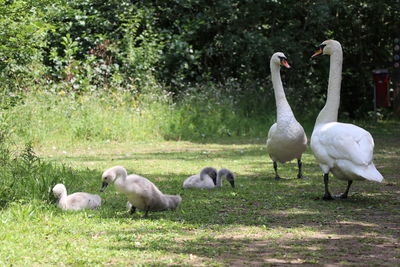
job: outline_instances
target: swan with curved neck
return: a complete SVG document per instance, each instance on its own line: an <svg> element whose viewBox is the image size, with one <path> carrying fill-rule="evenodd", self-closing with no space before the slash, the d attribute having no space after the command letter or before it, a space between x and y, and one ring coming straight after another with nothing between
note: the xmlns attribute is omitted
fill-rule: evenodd
<svg viewBox="0 0 400 267"><path fill-rule="evenodd" d="M341 44L337 41L333 40L325 40L319 47L318 51L313 54L312 57L322 54L330 55L330 66L326 104L320 112L316 120L310 143L313 152L323 172L325 191L323 198L325 200L331 200L337 198L347 198L349 190L353 180L366 180L382 182L384 178L378 171L373 163L373 154L374 142L370 133L356 125L337 122L338 112L340 101L340 97L343 55ZM349 181L347 187L344 193L337 197L333 198L328 188L329 180L329 171L338 179Z"/></svg>
<svg viewBox="0 0 400 267"><path fill-rule="evenodd" d="M103 182L101 192L105 190L109 183L113 183L118 191L126 195L131 206L131 213L135 212L136 208L145 212L145 217L147 217L149 211L154 211L173 210L177 208L181 201L181 197L178 195L167 195L162 193L152 182L145 178L134 174L128 175L126 169L121 166L115 166L105 171L102 175L102 180Z"/></svg>
<svg viewBox="0 0 400 267"><path fill-rule="evenodd" d="M286 98L281 79L280 72L281 65L287 68L290 68L285 55L282 52L278 52L273 54L270 61L271 77L275 97L277 112L277 122L272 125L268 133L267 144L267 151L273 162L276 181L282 178L278 175L277 162L284 163L296 159L298 164L298 173L297 178L304 178L302 172L302 160L301 162L302 153L307 149L307 139L303 127L298 123Z"/></svg>
<svg viewBox="0 0 400 267"><path fill-rule="evenodd" d="M183 182L183 188L214 188L217 184L217 171L215 168L211 167L206 167L201 170L199 174L196 174L189 177Z"/></svg>

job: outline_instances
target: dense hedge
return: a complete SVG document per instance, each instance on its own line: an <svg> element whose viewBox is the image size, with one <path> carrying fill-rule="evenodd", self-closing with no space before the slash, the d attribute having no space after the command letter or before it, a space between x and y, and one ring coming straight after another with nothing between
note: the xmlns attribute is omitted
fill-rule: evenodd
<svg viewBox="0 0 400 267"><path fill-rule="evenodd" d="M55 91L94 92L101 90L127 90L135 94L165 88L178 97L188 89L210 82L228 87L220 92L238 98L239 107L248 112L262 112L264 106L273 104L269 78L269 57L275 51L284 51L294 69L284 72L284 81L290 98L297 98L291 103L298 112L313 112L318 109L323 101L326 88L328 66L326 57L315 62L308 60L316 45L328 38L334 38L342 43L345 55L342 97L342 110L354 118L372 109L371 71L376 68L390 68L391 62L392 42L399 27L400 8L398 0L331 1L221 0L130 1L71 0L64 1L0 0L0 86L8 93L49 83Z"/></svg>

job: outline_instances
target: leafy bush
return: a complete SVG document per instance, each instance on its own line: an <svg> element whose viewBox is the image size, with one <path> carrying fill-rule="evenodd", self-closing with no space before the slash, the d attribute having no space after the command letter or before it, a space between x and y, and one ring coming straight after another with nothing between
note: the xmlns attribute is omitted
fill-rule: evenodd
<svg viewBox="0 0 400 267"><path fill-rule="evenodd" d="M244 115L264 116L267 106L274 105L270 97L269 58L276 50L285 52L293 68L284 78L289 97L295 97L297 101L290 101L295 112L312 118L324 101L329 65L326 58L317 62L308 60L316 45L328 38L334 38L342 42L345 54L341 111L351 118L364 116L372 107L371 71L376 68L390 68L394 34L399 26L395 23L400 11L390 0L380 1L366 0L357 2L351 1L264 1L260 0L244 1L235 0L217 1L211 5L209 1L202 0L158 1L139 1L117 0L105 1L83 0L51 1L46 0L30 1L22 0L8 1L0 0L0 86L13 101L19 100L14 96L17 91L29 91L39 88L56 92L81 95L86 94L129 93L138 100L145 94L162 94L163 90L169 91L177 102L186 92L188 87L202 87L211 84L223 93L225 87L230 87L232 81L239 86L229 92L239 104ZM87 135L78 129L79 135Z"/></svg>
<svg viewBox="0 0 400 267"><path fill-rule="evenodd" d="M29 1L18 0L14 1L9 1L1 0L0 5L0 90L8 92L14 92L20 90L25 90L35 84L44 82L43 76L45 75L47 69L43 63L42 50L46 45L46 38L48 31L53 28L44 19L44 10L40 8L47 0Z"/></svg>
<svg viewBox="0 0 400 267"><path fill-rule="evenodd" d="M329 63L323 62L313 63L309 59L316 46L325 39L331 38L339 40L343 44L345 58L343 71L342 112L346 112L352 117L361 117L373 108L372 101L371 70L378 68L390 68L393 43L398 26L397 19L400 15L400 9L391 1L378 1L371 0L357 1L265 1L261 0L243 1L236 0L216 1L211 6L209 1L201 0L183 0L181 1L139 1L143 5L152 7L158 15L157 28L166 35L162 67L158 77L171 87L171 92L179 92L187 87L186 83L195 83L207 79L219 83L225 83L231 79L237 79L242 85L234 96L239 99L243 96L253 99L253 108L262 107L258 95L264 91L268 82L269 66L269 58L276 51L284 52L294 67L285 80L287 88L294 88L297 101L292 103L296 112L313 114L316 107L321 108L321 101L326 92ZM254 88L251 93L247 91L249 87Z"/></svg>
<svg viewBox="0 0 400 267"><path fill-rule="evenodd" d="M151 91L157 84L154 77L155 68L162 50L162 43L153 28L155 19L151 9L141 9L129 1L110 1L104 2L84 0L77 1L65 1L53 6L49 12L52 24L58 29L47 36L49 44L49 53L44 54L53 70L50 74L56 82L60 82L58 91L63 90L75 91L79 93L114 90L118 88L134 92L142 92Z"/></svg>

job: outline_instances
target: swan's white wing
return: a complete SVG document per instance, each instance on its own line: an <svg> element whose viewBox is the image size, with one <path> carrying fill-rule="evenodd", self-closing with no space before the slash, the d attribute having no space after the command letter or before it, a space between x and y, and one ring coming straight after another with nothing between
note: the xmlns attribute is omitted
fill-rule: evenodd
<svg viewBox="0 0 400 267"><path fill-rule="evenodd" d="M328 156L336 160L344 159L352 162L358 165L367 165L371 163L373 158L373 154L374 142L372 137L369 132L357 126L351 124L339 123L335 122L323 125L319 131L318 135L319 141Z"/></svg>
<svg viewBox="0 0 400 267"><path fill-rule="evenodd" d="M274 123L270 128L268 134L268 139L270 139L273 135L275 132L277 127L277 123Z"/></svg>

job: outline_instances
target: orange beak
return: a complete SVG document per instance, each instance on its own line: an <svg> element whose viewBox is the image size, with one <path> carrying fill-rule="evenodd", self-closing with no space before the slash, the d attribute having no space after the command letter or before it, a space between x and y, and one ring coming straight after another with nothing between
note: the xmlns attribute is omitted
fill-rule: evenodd
<svg viewBox="0 0 400 267"><path fill-rule="evenodd" d="M291 67L285 59L282 59L281 62L281 64L287 68L291 68Z"/></svg>
<svg viewBox="0 0 400 267"><path fill-rule="evenodd" d="M312 58L319 55L323 53L323 49L322 48L318 48L320 49L314 53L311 57Z"/></svg>

